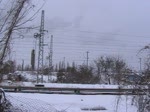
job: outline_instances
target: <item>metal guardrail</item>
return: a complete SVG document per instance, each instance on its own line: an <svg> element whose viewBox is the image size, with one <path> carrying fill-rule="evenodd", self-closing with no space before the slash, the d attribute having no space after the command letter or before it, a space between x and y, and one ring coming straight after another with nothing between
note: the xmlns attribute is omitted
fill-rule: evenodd
<svg viewBox="0 0 150 112"><path fill-rule="evenodd" d="M39 93L54 94L86 94L84 95L89 94L94 94L92 95L99 94L111 94L116 95L121 94L119 95L127 94L136 95L138 93L143 94L143 93L140 89L136 88L138 89L126 88L84 88L68 87L40 87L36 86L38 87L22 86L0 86L2 88L7 92L15 92L30 93ZM149 89L145 89L146 92Z"/></svg>

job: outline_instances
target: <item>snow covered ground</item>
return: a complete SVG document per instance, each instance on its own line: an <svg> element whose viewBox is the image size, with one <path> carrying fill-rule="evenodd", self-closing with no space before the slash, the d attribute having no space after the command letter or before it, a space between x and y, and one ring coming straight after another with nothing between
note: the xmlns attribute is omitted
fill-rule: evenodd
<svg viewBox="0 0 150 112"><path fill-rule="evenodd" d="M110 95L75 95L49 94L48 94L28 93L6 93L6 95L7 99L11 102L13 106L17 108L21 108L24 112L89 112L90 109L90 112L137 112L137 107L133 105L131 105L132 101L132 96L128 96L122 95L124 96ZM118 85L112 85L92 84L68 84L48 83L43 83L45 87L54 87L83 88L118 88ZM18 74L20 74L25 77L32 82L11 82L10 84L10 81L6 80L0 84L0 85L5 86L3 85L9 86L13 85L20 86L35 86L36 75L26 72L18 72ZM44 82L48 82L48 77L44 75ZM51 78L52 80L56 80L56 76ZM100 110L101 108L105 109L107 110ZM23 112L21 111L14 111L17 112Z"/></svg>
<svg viewBox="0 0 150 112"><path fill-rule="evenodd" d="M137 112L137 108L135 106L131 105L131 96L122 96L104 95L73 95L47 94L41 94L19 93L6 93L6 96L12 101L13 101L14 106L15 104L19 107L29 108L27 109L30 110L26 112L45 112L48 110L44 111L38 109L40 104L40 109L43 108L43 109L46 108L46 105L49 105L52 110L47 112L56 112L53 110L57 110L57 112L85 112L90 111L87 109L98 109L101 107L103 107L107 109L105 110L92 110L89 112ZM117 102L119 103L118 106L118 111L116 111L117 106ZM32 111L37 108L38 110ZM30 108L32 109L29 109Z"/></svg>

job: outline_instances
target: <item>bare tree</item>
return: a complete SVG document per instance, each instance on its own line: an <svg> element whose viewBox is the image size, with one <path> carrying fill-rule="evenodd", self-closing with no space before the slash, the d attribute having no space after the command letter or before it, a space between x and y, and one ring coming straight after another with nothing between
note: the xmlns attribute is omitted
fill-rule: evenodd
<svg viewBox="0 0 150 112"><path fill-rule="evenodd" d="M32 21L37 13L38 11L39 13L40 7L34 14L30 15L29 14L33 8L36 6L29 2L32 0L11 0L13 1L7 0L1 0L0 5L3 8L0 11L1 12L0 15L0 64L1 66L6 57L8 52L9 51L11 46L10 45L11 41L14 37L13 38L13 34L19 34L19 36L20 36L24 35L22 33L23 30L29 30L35 28L34 26L28 26L26 25L27 23ZM5 7L6 3L8 7Z"/></svg>
<svg viewBox="0 0 150 112"><path fill-rule="evenodd" d="M32 26L27 23L31 22L34 19L36 15L40 10L43 6L45 4L42 4L41 8L36 9L35 7L35 5L34 5L30 2L34 0L0 0L0 74L2 70L4 66L3 66L5 61L7 61L6 58L11 51L11 43L16 35L20 37L21 36L23 36L23 32L31 29L38 28L33 26ZM37 10L35 12L34 9L35 9ZM29 13L33 12L32 13L32 14Z"/></svg>
<svg viewBox="0 0 150 112"><path fill-rule="evenodd" d="M141 77L142 80L135 85L134 84L136 91L137 89L136 93L140 95L137 95L133 97L133 101L137 104L138 104L138 112L150 112L150 44L148 45L143 47L138 53L148 52L146 53L148 53L146 57L147 59L146 58L145 68L143 72L143 75ZM145 95L141 95L141 93L143 94ZM147 87L147 92L146 90Z"/></svg>
<svg viewBox="0 0 150 112"><path fill-rule="evenodd" d="M29 15L31 11L32 11L35 6L30 1L32 0L1 0L0 3L0 7L3 9L0 9L0 66L1 66L11 48L10 44L12 40L12 39L14 39L14 34L16 34L20 36L24 35L21 33L25 30L29 30L35 28L34 26L27 26L26 24L32 21L37 13L39 12L40 8L33 14L31 15ZM7 5L7 7L4 6Z"/></svg>
<svg viewBox="0 0 150 112"><path fill-rule="evenodd" d="M14 28L18 25L16 24L20 21L19 16L25 4L26 0L21 0L19 1L20 0L16 1L15 5L14 3L10 11L6 17L6 19L4 23L1 27L1 32L2 32L4 33L2 38L1 41L2 43L3 41L3 47L2 45L1 52L0 63L2 64L4 59L6 56L7 50L8 52L9 44Z"/></svg>
<svg viewBox="0 0 150 112"><path fill-rule="evenodd" d="M124 60L118 57L106 56L107 57L103 57L105 56L101 57L94 61L95 63L96 68L96 72L99 77L102 80L100 81L104 80L108 82L108 84L115 83L115 81L118 85L119 84L124 76L125 73L127 73L128 69L127 65Z"/></svg>
<svg viewBox="0 0 150 112"><path fill-rule="evenodd" d="M115 72L114 77L115 81L116 79L117 84L121 84L120 83L125 76L126 74L127 76L130 70L128 66L127 65L124 60L118 57L119 58L114 58L114 74Z"/></svg>

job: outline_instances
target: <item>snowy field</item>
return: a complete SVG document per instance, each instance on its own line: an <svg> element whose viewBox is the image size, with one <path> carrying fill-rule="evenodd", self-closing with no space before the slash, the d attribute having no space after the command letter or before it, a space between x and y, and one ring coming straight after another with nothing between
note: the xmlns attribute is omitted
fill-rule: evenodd
<svg viewBox="0 0 150 112"><path fill-rule="evenodd" d="M132 105L132 97L123 95L124 96L108 95L69 95L55 94L51 94L25 93L6 93L7 100L11 100L10 101L15 108L16 109L20 108L22 110L20 111L17 110L13 111L12 109L12 112L137 112L137 110L136 106ZM45 87L56 87L75 88L118 88L118 85L112 85L92 84L64 84L52 83L48 83L47 76L44 76L44 82L46 83L43 83ZM16 86L32 86L34 87L36 83L35 81L36 79L36 75L31 75L31 73L24 72L22 73L17 73L20 74L32 82L14 82L10 83L7 80L1 83L0 85L5 86L11 86L9 85ZM50 79L56 80L56 76Z"/></svg>
<svg viewBox="0 0 150 112"><path fill-rule="evenodd" d="M137 112L137 110L135 106L131 105L131 96L123 96L107 95L73 95L47 94L42 94L18 93L6 93L7 98L10 99L13 103L13 105L15 105L19 107L27 108L29 110L26 112L90 112L88 111L93 112ZM107 110L100 110L101 107L105 108ZM46 110L47 107L45 106L49 106L50 108ZM39 110L42 109L43 107L43 110ZM118 106L117 104L118 101ZM115 109L118 108L117 110Z"/></svg>

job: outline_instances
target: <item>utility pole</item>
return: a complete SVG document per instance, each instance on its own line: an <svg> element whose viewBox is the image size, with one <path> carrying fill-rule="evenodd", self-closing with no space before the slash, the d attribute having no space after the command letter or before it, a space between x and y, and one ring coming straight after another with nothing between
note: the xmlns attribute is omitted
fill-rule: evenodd
<svg viewBox="0 0 150 112"><path fill-rule="evenodd" d="M24 69L24 60L22 60L22 73Z"/></svg>
<svg viewBox="0 0 150 112"><path fill-rule="evenodd" d="M49 51L50 49L49 54L49 69L48 82L50 79L51 74L52 75L53 64L52 66L53 62L52 60L53 52L53 35L51 35L50 42L50 46Z"/></svg>
<svg viewBox="0 0 150 112"><path fill-rule="evenodd" d="M63 67L65 71L66 66L65 65L66 62L64 61L66 60L64 56L63 61Z"/></svg>
<svg viewBox="0 0 150 112"><path fill-rule="evenodd" d="M142 65L141 67L142 63L142 58L139 58L140 62L140 76L142 73Z"/></svg>
<svg viewBox="0 0 150 112"><path fill-rule="evenodd" d="M34 37L39 39L39 45L38 60L38 70L37 79L37 84L39 81L39 76L38 75L41 74L41 81L43 84L43 64L44 50L44 30L45 32L44 27L44 10L42 10L41 18L41 22L40 29L39 33L35 33L34 36Z"/></svg>
<svg viewBox="0 0 150 112"><path fill-rule="evenodd" d="M86 54L87 52L87 67L88 67L89 55L88 56L89 52L87 50Z"/></svg>

